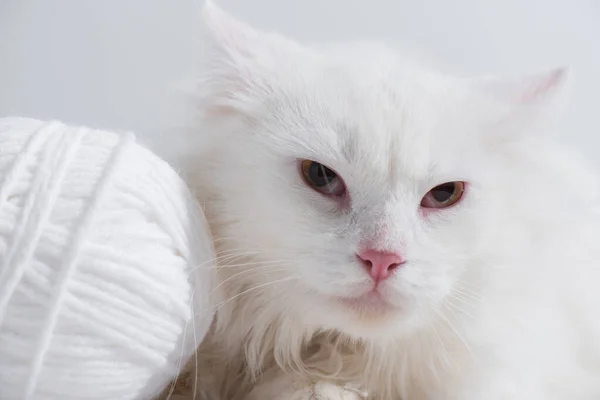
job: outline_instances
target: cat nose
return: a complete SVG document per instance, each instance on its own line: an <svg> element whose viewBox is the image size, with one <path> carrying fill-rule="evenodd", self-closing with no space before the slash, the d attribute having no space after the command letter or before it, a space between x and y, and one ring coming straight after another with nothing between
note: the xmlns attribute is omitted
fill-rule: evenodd
<svg viewBox="0 0 600 400"><path fill-rule="evenodd" d="M367 249L356 254L360 260L367 269L372 279L376 282L387 279L396 268L405 262L403 258L398 253L379 251L378 250Z"/></svg>

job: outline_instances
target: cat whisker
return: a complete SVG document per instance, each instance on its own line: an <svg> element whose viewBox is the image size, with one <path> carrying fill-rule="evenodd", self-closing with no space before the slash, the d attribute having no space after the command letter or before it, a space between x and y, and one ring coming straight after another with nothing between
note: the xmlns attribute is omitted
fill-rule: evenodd
<svg viewBox="0 0 600 400"><path fill-rule="evenodd" d="M469 317L475 319L475 316L474 316L469 312L447 299L444 299L442 303L442 304L455 310ZM450 299L456 299L458 298L452 297ZM453 313L453 315L455 315L456 316L457 315ZM451 311L452 313L452 310L448 310Z"/></svg>
<svg viewBox="0 0 600 400"><path fill-rule="evenodd" d="M192 271L204 268L213 269L218 267L217 265L213 265L206 267L204 267L208 264L216 264L220 261L227 260L229 256L230 257L237 258L235 257L240 257L241 258L245 256L250 256L255 254L253 253L249 253L245 254L239 253L231 253L233 254L223 255L217 255L217 256L207 260L197 265L192 268Z"/></svg>
<svg viewBox="0 0 600 400"><path fill-rule="evenodd" d="M228 264L217 264L217 262L222 260L211 260L201 264L195 266L189 271L191 272L202 269L213 270L224 268L231 268L240 267L245 265L260 264L265 263L260 261L250 261L242 263L233 263L231 262L247 257L245 256L231 256L230 258L224 259ZM214 263L214 265L203 265L209 262Z"/></svg>
<svg viewBox="0 0 600 400"><path fill-rule="evenodd" d="M249 250L245 248L235 248L231 249L227 249L226 251L217 251L215 259L217 259L233 255L245 255L250 256L268 254L277 254L272 250L263 250L257 249Z"/></svg>
<svg viewBox="0 0 600 400"><path fill-rule="evenodd" d="M274 269L280 262L271 262L270 264L264 265L250 269L240 271L229 277L221 282L210 292L209 296L211 295L228 282L242 275L248 274L252 272L256 273L262 271L267 270L271 272L280 271L285 271L285 268ZM250 263L253 264L255 263Z"/></svg>
<svg viewBox="0 0 600 400"><path fill-rule="evenodd" d="M216 270L219 269L228 269L250 267L258 265L271 265L275 264L282 265L290 265L288 264L294 260L281 259L283 260L261 261L252 261L222 265L218 265L210 267L204 267L206 269ZM193 272L194 270L202 267L197 267L191 270Z"/></svg>
<svg viewBox="0 0 600 400"><path fill-rule="evenodd" d="M289 260L285 261L290 263L302 260L304 255L308 253L302 252L288 252L290 251L282 252L281 251L275 252L268 250L241 251L234 249L224 252L191 268L191 272L200 269L207 269L212 270L220 268L236 268L244 264L236 264L231 262L245 257L250 258L254 256L258 256L272 254L280 256L289 254L290 256ZM269 261L256 261L256 263L263 263ZM206 265L208 264L214 264L212 265Z"/></svg>
<svg viewBox="0 0 600 400"><path fill-rule="evenodd" d="M269 253L276 253L271 249L263 249L257 248L253 246L252 250L248 250L248 248L244 247L232 248L228 248L224 250L218 250L217 248L216 255L227 254L237 252L241 250L253 254L262 254L266 252ZM305 253L298 250L286 250L278 249L277 253L283 252L289 254L300 254Z"/></svg>
<svg viewBox="0 0 600 400"><path fill-rule="evenodd" d="M443 352L443 357L444 363L445 363L449 365L449 361L448 356L449 353L443 341L439 335L434 323L430 320L429 325L440 344L442 348Z"/></svg>
<svg viewBox="0 0 600 400"><path fill-rule="evenodd" d="M461 280L455 283L455 287L459 288L460 289L464 292L469 294L472 296L478 298L476 299L481 299L481 295L477 293L478 288L475 286Z"/></svg>
<svg viewBox="0 0 600 400"><path fill-rule="evenodd" d="M470 307L475 308L479 302L479 300L475 300L471 298L466 296L463 294L459 292L453 292L449 297L453 299L455 299L466 305Z"/></svg>
<svg viewBox="0 0 600 400"><path fill-rule="evenodd" d="M272 285L289 281L299 278L296 275L288 277L273 281L264 283L250 288L243 291L220 303L216 305L217 307L215 313L221 310L224 306L228 304L232 301L244 295L259 289Z"/></svg>
<svg viewBox="0 0 600 400"><path fill-rule="evenodd" d="M223 256L219 256L206 261L193 267L190 272L200 269L208 269L227 268L231 268L246 265L242 263L238 264L232 263L232 261L255 255L259 255L261 253L238 253L236 254L231 254ZM270 261L252 261L248 263L254 263L259 264L264 263ZM293 259L285 260L285 262L291 262L298 259L298 257ZM206 264L216 264L207 266Z"/></svg>
<svg viewBox="0 0 600 400"><path fill-rule="evenodd" d="M192 399L196 399L198 383L198 354L197 350L199 345L195 327L196 327L196 316L192 309L193 334L194 342L194 363L195 361L194 376L193 395ZM195 292L192 292L192 298L193 299Z"/></svg>
<svg viewBox="0 0 600 400"><path fill-rule="evenodd" d="M251 304L249 301L245 306L241 316L241 320L240 329L242 330L241 335L242 338L244 335L243 329L245 328L244 319L249 307Z"/></svg>
<svg viewBox="0 0 600 400"><path fill-rule="evenodd" d="M454 292L453 290L453 295L460 298L463 302L468 303L472 305L474 305L481 302L482 298L478 296L474 295L471 294L457 288L455 288Z"/></svg>
<svg viewBox="0 0 600 400"><path fill-rule="evenodd" d="M306 255L307 253L303 251L297 250L286 250L278 249L277 251L273 251L273 249L261 249L253 248L252 250L243 247L231 248L222 251L216 250L216 258L229 255L236 254L245 254L249 256L256 255L272 254L283 255L287 255L296 257Z"/></svg>
<svg viewBox="0 0 600 400"><path fill-rule="evenodd" d="M482 301L482 297L477 294L471 292L463 289L459 287L455 286L452 290L451 295L458 298L463 302L470 305L476 305Z"/></svg>
<svg viewBox="0 0 600 400"><path fill-rule="evenodd" d="M463 344L471 356L473 358L473 354L472 350L466 341L460 333L456 329L452 323L436 306L432 306L432 308L437 315L445 321L448 326L455 334Z"/></svg>

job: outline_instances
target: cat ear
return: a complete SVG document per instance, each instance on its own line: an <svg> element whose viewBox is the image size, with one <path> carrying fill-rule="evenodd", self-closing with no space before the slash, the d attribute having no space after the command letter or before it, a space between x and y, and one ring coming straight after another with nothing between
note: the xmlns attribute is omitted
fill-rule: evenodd
<svg viewBox="0 0 600 400"><path fill-rule="evenodd" d="M479 80L478 84L480 89L489 95L493 96L496 100L519 107L538 107L553 101L559 93L564 87L568 79L569 71L567 68L557 68L555 69L538 74L506 79L498 78L486 78Z"/></svg>
<svg viewBox="0 0 600 400"><path fill-rule="evenodd" d="M237 20L222 10L211 0L205 0L202 13L207 35L210 42L209 44L214 50L222 52L221 56L235 59L227 61L242 61L243 57L253 58L255 55L251 54L255 49L255 42L259 40L260 33L246 24Z"/></svg>
<svg viewBox="0 0 600 400"><path fill-rule="evenodd" d="M485 78L477 80L477 91L487 100L492 100L493 107L492 118L497 124L499 135L491 135L492 140L505 140L512 141L524 136L530 136L539 134L546 135L554 131L556 125L561 117L566 96L562 95L568 80L569 70L565 68L558 68L541 73L517 78L502 79L498 78Z"/></svg>
<svg viewBox="0 0 600 400"><path fill-rule="evenodd" d="M260 96L268 96L272 91L273 77L277 69L277 63L286 57L283 53L293 47L293 43L280 36L259 31L236 19L222 10L210 0L206 0L202 11L206 38L209 52L203 61L205 78L203 81L204 97L209 112L224 112L239 111L241 107L249 105L251 99Z"/></svg>

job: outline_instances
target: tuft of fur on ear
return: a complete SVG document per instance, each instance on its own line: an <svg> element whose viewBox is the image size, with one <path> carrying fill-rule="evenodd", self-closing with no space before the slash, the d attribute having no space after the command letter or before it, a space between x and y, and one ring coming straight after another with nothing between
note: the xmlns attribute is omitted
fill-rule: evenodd
<svg viewBox="0 0 600 400"><path fill-rule="evenodd" d="M255 46L260 42L260 33L246 24L237 20L222 10L211 0L206 0L202 12L203 19L212 50L219 52L223 62L240 62L249 61L255 58L257 49Z"/></svg>
<svg viewBox="0 0 600 400"><path fill-rule="evenodd" d="M527 137L533 137L538 134L546 135L553 131L553 127L561 116L566 98L563 94L569 75L569 70L565 68L557 68L541 73L512 78L483 78L477 80L475 86L478 93L495 104L496 114L499 118L498 123L504 128L500 130L503 137L497 137L493 135L492 141L506 141L510 142Z"/></svg>
<svg viewBox="0 0 600 400"><path fill-rule="evenodd" d="M554 100L556 97L564 88L569 76L569 70L566 68L557 68L552 70L537 74L508 79L496 78L487 78L479 81L480 89L502 102L506 102L515 106L522 107L538 107Z"/></svg>
<svg viewBox="0 0 600 400"><path fill-rule="evenodd" d="M202 11L204 24L207 49L201 86L201 90L205 108L208 113L227 113L244 111L243 108L251 105L253 100L271 95L273 78L277 71L279 62L286 59L286 53L298 48L297 44L278 35L259 31L229 15L210 0L206 0Z"/></svg>

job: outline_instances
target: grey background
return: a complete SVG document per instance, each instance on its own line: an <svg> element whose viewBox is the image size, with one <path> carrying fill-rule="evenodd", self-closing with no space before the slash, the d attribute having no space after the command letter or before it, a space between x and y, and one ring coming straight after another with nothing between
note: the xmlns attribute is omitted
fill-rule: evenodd
<svg viewBox="0 0 600 400"><path fill-rule="evenodd" d="M135 130L145 138L165 138L193 113L193 102L181 93L191 87L187 78L193 78L201 48L201 37L199 27L201 0L0 0L0 116L12 115L59 119L103 128ZM252 0L219 0L218 4L226 10L260 28L277 30L301 40L310 42L359 38L378 39L415 48L445 66L449 71L463 75L498 73L507 74L533 71L559 65L569 65L573 68L572 97L564 121L565 139L593 158L600 147L600 117L598 96L600 89L600 1L590 0Z"/></svg>

